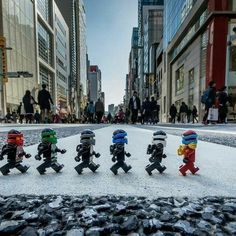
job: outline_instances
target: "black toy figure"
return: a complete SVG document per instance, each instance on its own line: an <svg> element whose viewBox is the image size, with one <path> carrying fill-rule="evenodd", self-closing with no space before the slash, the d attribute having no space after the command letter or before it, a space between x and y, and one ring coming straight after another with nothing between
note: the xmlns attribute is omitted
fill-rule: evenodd
<svg viewBox="0 0 236 236"><path fill-rule="evenodd" d="M50 168L50 167L56 171L58 173L64 166L63 164L59 164L57 161L57 152L59 152L62 154L63 154L67 151L64 149L61 150L56 146L57 140L56 132L52 129L44 129L41 134L42 144L41 142L38 146L38 153L35 157L36 160L42 160L41 156L42 154L44 158L44 162L41 165L37 167L37 169L40 174L44 174L46 172L46 168Z"/></svg>
<svg viewBox="0 0 236 236"><path fill-rule="evenodd" d="M26 154L23 148L24 143L23 134L20 132L16 130L9 130L8 135L7 144L2 147L2 151L0 154L0 160L3 160L4 156L7 155L7 161L8 163L1 167L0 170L1 171L3 175L7 175L10 171L10 169L17 168L21 173L25 173L29 168L29 165L22 165L23 157L24 155L26 158L30 158L31 156L30 154Z"/></svg>
<svg viewBox="0 0 236 236"><path fill-rule="evenodd" d="M100 154L95 152L93 149L93 147L95 144L95 135L93 131L89 130L85 130L81 133L80 140L81 145L80 143L77 147L76 150L78 152L76 158L75 156L75 161L80 162L81 158L79 157L82 157L82 162L75 167L75 171L76 170L78 174L82 174L82 172L84 168L88 168L92 171L94 172L98 169L100 165L93 162L93 156L95 156L97 158L101 157L100 156Z"/></svg>
<svg viewBox="0 0 236 236"><path fill-rule="evenodd" d="M151 154L151 156L149 159L149 160L151 163L152 164L148 164L145 169L148 173L150 175L152 175L152 171L155 169L157 169L161 174L166 168L166 167L161 165L162 159L162 158L166 158L166 156L167 155L163 154L164 148L166 145L166 139L167 137L165 132L161 131L156 131L158 132L153 133L153 136L152 145L148 145L147 152L147 154Z"/></svg>
<svg viewBox="0 0 236 236"><path fill-rule="evenodd" d="M131 166L126 164L125 161L125 156L129 157L132 155L129 153L125 152L125 150L124 145L128 143L127 137L126 139L127 133L123 130L120 129L115 131L114 130L112 140L114 144L110 146L110 152L112 156L113 154L112 161L115 162L116 162L110 169L116 176L118 172L119 167L120 168L122 168L126 174L132 167Z"/></svg>

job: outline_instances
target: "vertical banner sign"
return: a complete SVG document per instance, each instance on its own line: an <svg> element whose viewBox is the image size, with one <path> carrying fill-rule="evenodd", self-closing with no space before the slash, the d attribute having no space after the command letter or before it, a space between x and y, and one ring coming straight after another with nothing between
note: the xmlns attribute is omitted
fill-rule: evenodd
<svg viewBox="0 0 236 236"><path fill-rule="evenodd" d="M2 57L1 56L2 60L2 73L3 83L4 83L8 82L7 73L7 61L6 46L6 41L5 37L0 37L0 50L1 48L0 52Z"/></svg>

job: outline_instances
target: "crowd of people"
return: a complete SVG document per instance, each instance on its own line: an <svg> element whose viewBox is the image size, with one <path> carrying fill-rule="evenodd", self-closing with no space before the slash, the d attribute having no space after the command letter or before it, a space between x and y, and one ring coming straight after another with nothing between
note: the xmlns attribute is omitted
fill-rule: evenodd
<svg viewBox="0 0 236 236"><path fill-rule="evenodd" d="M128 107L124 112L121 106L113 117L111 113L105 115L104 105L100 98L96 102L90 101L87 105L82 113L81 123L120 123L133 124L137 123L146 124L157 124L159 121L159 117L160 107L154 97L151 97L151 101L148 97L141 103L136 91L134 91L132 96L129 101ZM46 89L46 85L43 83L42 88L39 92L37 102L36 101L29 90L27 90L17 110L13 110L13 112L8 111L5 117L0 116L0 121L4 121L7 123L16 123L17 121L22 124L23 123L74 123L77 121L75 115L67 114L68 115L63 115L58 112L52 112L53 101L50 94ZM201 100L205 107L205 112L202 123L207 125L209 122L209 113L213 107L213 109L217 110L217 123L227 123L228 104L230 103L230 98L225 90L228 89L224 86L218 91L216 91L216 85L214 81L211 81L208 88L203 93ZM197 107L195 105L189 106L184 102L182 102L178 110L175 104L172 104L169 111L170 122L173 123L179 122L180 123L198 123L199 119ZM35 104L40 108L35 110Z"/></svg>

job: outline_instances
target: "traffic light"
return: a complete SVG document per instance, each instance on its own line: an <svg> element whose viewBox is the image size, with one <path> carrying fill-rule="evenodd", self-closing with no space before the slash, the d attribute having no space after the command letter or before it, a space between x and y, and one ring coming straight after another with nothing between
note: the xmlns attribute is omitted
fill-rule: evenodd
<svg viewBox="0 0 236 236"><path fill-rule="evenodd" d="M6 41L5 37L0 37L0 50L1 48L0 52L2 55L2 69L3 81L4 83L8 82L7 71L7 60L6 45Z"/></svg>

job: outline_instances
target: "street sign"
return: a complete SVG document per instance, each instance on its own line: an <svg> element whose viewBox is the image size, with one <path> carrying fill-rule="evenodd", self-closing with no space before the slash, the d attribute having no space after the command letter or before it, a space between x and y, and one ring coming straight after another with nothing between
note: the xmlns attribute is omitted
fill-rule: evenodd
<svg viewBox="0 0 236 236"><path fill-rule="evenodd" d="M8 82L7 71L7 60L6 45L6 41L5 37L0 37L0 48L1 58L2 56L1 60L2 68L1 67L2 71L1 71L3 78L3 83L4 83Z"/></svg>

